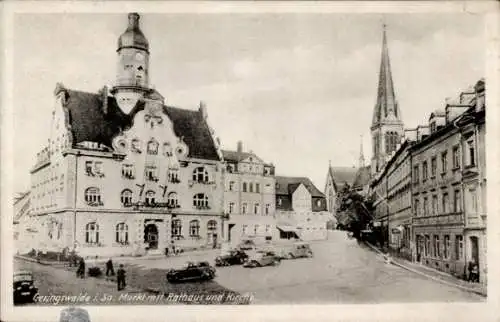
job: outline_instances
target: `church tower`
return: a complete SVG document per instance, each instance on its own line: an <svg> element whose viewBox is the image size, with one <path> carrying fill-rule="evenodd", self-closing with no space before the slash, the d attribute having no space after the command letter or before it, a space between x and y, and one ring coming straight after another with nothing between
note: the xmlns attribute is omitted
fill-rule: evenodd
<svg viewBox="0 0 500 322"><path fill-rule="evenodd" d="M124 33L119 37L117 50L118 58L116 81L115 85L112 89L111 92L115 97L119 106L123 112L128 114L135 107L137 102L145 93L149 91L149 45L148 41L140 29L139 24L140 16L136 13L130 13L128 16L128 26Z"/></svg>
<svg viewBox="0 0 500 322"><path fill-rule="evenodd" d="M383 167L387 157L394 151L404 135L404 127L395 94L390 64L386 33L386 27L384 23L383 30L383 34L381 60L379 75L377 98L376 104L374 110L371 130L373 153L371 163L371 171L372 175L378 173Z"/></svg>

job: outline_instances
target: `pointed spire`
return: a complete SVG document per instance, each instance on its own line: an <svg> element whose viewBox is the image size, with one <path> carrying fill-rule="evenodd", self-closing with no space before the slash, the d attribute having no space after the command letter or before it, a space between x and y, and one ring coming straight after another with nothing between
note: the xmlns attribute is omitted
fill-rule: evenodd
<svg viewBox="0 0 500 322"><path fill-rule="evenodd" d="M386 25L384 22L383 27L383 34L382 45L381 60L379 74L379 78L377 96L377 100L373 116L372 127L387 120L396 121L400 121L401 119L396 99L393 82L388 49L386 30Z"/></svg>
<svg viewBox="0 0 500 322"><path fill-rule="evenodd" d="M360 145L360 149L359 164L359 168L361 168L365 166L365 161L363 149L363 135L361 135Z"/></svg>

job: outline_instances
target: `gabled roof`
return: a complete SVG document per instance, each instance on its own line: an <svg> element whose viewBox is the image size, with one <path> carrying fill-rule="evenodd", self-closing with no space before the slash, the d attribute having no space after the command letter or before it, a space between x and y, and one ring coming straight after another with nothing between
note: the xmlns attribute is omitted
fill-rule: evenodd
<svg viewBox="0 0 500 322"><path fill-rule="evenodd" d="M352 184L353 188L361 188L368 185L370 183L371 177L371 170L370 166L366 166L358 169L357 174L356 172L355 178Z"/></svg>
<svg viewBox="0 0 500 322"><path fill-rule="evenodd" d="M308 190L312 197L324 197L324 195L312 182L309 178L305 177L294 177L276 176L276 195L292 195L299 186L303 184L307 190Z"/></svg>
<svg viewBox="0 0 500 322"><path fill-rule="evenodd" d="M331 176L334 186L337 191L346 183L350 185L353 183L358 169L354 167L335 167L329 166L329 170L328 172L329 176Z"/></svg>
<svg viewBox="0 0 500 322"><path fill-rule="evenodd" d="M81 142L87 141L100 143L112 148L112 139L122 131L132 126L133 117L136 113L144 108L144 102L140 101L128 116L121 111L114 97L107 95L106 102L106 106L104 106L104 96L100 94L64 89L66 93L65 104L67 111L68 122L70 126L73 139L73 146ZM183 139L189 148L189 157L213 160L219 160L216 147L208 126L201 112L197 110L190 110L167 106L163 106L164 111L172 121L176 136Z"/></svg>
<svg viewBox="0 0 500 322"><path fill-rule="evenodd" d="M249 152L242 152L227 150L222 150L222 152L224 160L229 161L239 162L246 159L250 157L252 157L260 161L261 162L263 162L260 158L253 153Z"/></svg>

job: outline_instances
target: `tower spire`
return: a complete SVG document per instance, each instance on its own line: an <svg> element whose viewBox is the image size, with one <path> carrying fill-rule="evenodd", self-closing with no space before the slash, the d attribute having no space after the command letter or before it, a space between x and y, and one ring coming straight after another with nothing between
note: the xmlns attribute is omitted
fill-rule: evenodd
<svg viewBox="0 0 500 322"><path fill-rule="evenodd" d="M365 161L363 149L363 135L361 135L360 138L360 149L359 164L359 168L361 168L365 166Z"/></svg>
<svg viewBox="0 0 500 322"><path fill-rule="evenodd" d="M388 48L386 31L387 27L384 21L382 26L383 32L382 42L381 61L380 65L379 76L376 105L374 111L372 126L375 126L387 120L396 122L401 120L394 89Z"/></svg>

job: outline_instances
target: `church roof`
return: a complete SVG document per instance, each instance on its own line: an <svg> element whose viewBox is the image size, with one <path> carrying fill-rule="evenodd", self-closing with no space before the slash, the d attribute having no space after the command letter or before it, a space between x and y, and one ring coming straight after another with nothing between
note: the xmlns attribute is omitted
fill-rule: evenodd
<svg viewBox="0 0 500 322"><path fill-rule="evenodd" d="M276 176L276 195L292 195L298 187L302 184L304 185L311 195L313 197L324 197L324 195L312 182L309 178L305 177L294 177Z"/></svg>
<svg viewBox="0 0 500 322"><path fill-rule="evenodd" d="M64 89L66 93L65 101L65 105L67 112L67 122L70 127L73 139L73 145L86 141L95 142L111 147L113 138L123 130L129 128L132 124L134 113L140 110L144 107L144 103L140 101L129 116L121 111L114 97L107 95L106 108L104 108L104 96L100 94L91 93L67 89ZM213 160L219 160L216 147L208 126L201 112L197 110L190 110L169 106L163 106L164 111L168 116L172 122L176 136L182 138L189 148L189 157Z"/></svg>
<svg viewBox="0 0 500 322"><path fill-rule="evenodd" d="M401 117L395 94L389 57L385 26L384 27L380 69L376 103L373 116L372 126L375 126L386 121L393 122L401 122Z"/></svg>
<svg viewBox="0 0 500 322"><path fill-rule="evenodd" d="M355 178L357 172L357 168L353 167L335 167L329 166L329 174L331 177L336 190L337 190L341 187L346 183L350 185L352 185L353 182Z"/></svg>
<svg viewBox="0 0 500 322"><path fill-rule="evenodd" d="M355 188L361 188L369 184L371 177L371 168L370 166L366 166L358 169L356 173L355 178L352 185Z"/></svg>

